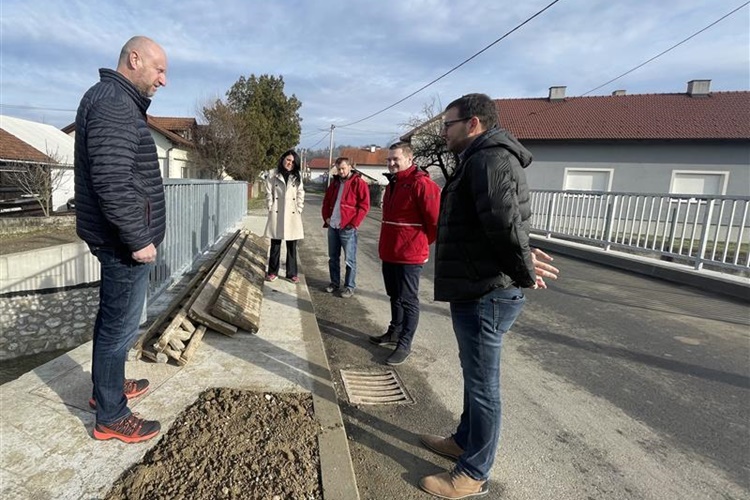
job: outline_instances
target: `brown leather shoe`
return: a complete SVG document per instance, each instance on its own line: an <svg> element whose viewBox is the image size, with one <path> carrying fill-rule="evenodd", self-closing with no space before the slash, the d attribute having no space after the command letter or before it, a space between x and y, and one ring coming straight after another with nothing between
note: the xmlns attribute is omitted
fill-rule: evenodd
<svg viewBox="0 0 750 500"><path fill-rule="evenodd" d="M448 437L443 437L429 434L419 435L421 442L425 447L434 452L449 458L456 460L463 454L464 450L458 446L452 436Z"/></svg>
<svg viewBox="0 0 750 500"><path fill-rule="evenodd" d="M464 473L453 470L429 476L425 476L418 482L421 489L435 496L446 499L461 499L476 496L481 496L488 493L487 481L476 481Z"/></svg>

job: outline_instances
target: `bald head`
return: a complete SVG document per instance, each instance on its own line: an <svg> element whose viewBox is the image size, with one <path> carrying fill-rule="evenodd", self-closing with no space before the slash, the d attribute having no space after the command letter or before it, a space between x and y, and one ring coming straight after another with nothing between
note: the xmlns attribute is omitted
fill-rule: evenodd
<svg viewBox="0 0 750 500"><path fill-rule="evenodd" d="M122 47L118 63L117 71L133 83L141 95L148 98L153 97L159 87L166 85L167 60L164 50L155 42L146 36L134 36Z"/></svg>

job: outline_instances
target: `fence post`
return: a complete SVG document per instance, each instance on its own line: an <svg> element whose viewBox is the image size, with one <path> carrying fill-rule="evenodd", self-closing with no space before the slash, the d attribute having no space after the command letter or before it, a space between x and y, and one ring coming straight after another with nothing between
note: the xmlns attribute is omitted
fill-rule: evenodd
<svg viewBox="0 0 750 500"><path fill-rule="evenodd" d="M709 228L712 216L714 201L713 199L709 200L707 198L707 206L706 213L704 218L699 250L695 262L695 270L701 270L703 266L703 262L705 255L709 233Z"/></svg>
<svg viewBox="0 0 750 500"><path fill-rule="evenodd" d="M545 230L547 239L551 238L551 231L552 223L554 215L554 208L556 204L557 193L553 193L551 199L550 199L547 213L547 217Z"/></svg>
<svg viewBox="0 0 750 500"><path fill-rule="evenodd" d="M617 196L612 197L612 203L608 204L607 213L607 218L605 226L604 235L604 250L609 251L611 247L612 233L617 205Z"/></svg>

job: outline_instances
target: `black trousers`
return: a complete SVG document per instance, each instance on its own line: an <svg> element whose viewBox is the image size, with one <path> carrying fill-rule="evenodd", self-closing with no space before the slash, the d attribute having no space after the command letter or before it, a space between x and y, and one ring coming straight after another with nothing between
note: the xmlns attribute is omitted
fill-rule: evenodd
<svg viewBox="0 0 750 500"><path fill-rule="evenodd" d="M420 277L423 265L399 264L382 262L382 271L386 292L390 299L391 311L391 322L389 326L392 336L398 335L398 347L410 350L413 338L419 322L419 300L418 295Z"/></svg>
<svg viewBox="0 0 750 500"><path fill-rule="evenodd" d="M291 278L298 275L297 262L297 240L286 241L287 258L286 259L286 278ZM278 239L272 239L271 241L269 261L268 270L268 274L278 275L280 265L281 243L282 240Z"/></svg>

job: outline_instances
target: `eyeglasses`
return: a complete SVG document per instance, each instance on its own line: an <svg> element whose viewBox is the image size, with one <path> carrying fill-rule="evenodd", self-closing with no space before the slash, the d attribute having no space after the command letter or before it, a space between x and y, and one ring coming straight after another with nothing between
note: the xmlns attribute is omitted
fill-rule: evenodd
<svg viewBox="0 0 750 500"><path fill-rule="evenodd" d="M471 120L472 117L463 117L465 118L460 118L452 120L443 121L442 124L442 128L446 130L453 124L465 121Z"/></svg>

